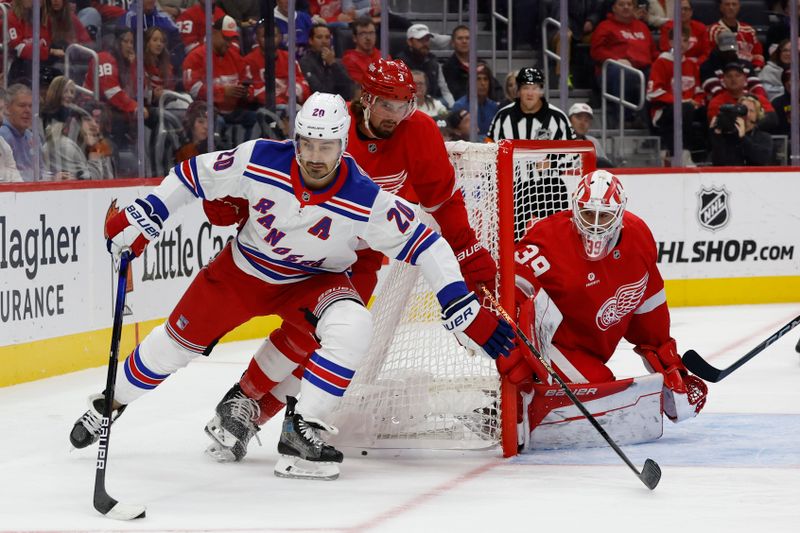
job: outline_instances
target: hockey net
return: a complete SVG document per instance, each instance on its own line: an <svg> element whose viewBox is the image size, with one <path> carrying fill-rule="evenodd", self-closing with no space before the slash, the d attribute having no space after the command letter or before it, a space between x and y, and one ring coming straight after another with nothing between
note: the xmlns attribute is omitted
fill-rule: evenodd
<svg viewBox="0 0 800 533"><path fill-rule="evenodd" d="M337 445L373 448L481 449L502 443L505 455L516 454L516 391L502 383L493 361L486 357L471 357L441 325L439 304L418 269L392 261L387 267L373 304L374 332L367 359L358 370L331 422L340 428L339 435L332 439ZM502 141L496 144L447 143L448 154L456 172L456 180L464 195L471 224L481 242L498 261L498 297L506 309L513 309L513 246L533 217L543 217L568 208L568 196L580 176L594 169L595 157L592 143L583 141ZM432 218L423 213L427 224L437 227Z"/></svg>

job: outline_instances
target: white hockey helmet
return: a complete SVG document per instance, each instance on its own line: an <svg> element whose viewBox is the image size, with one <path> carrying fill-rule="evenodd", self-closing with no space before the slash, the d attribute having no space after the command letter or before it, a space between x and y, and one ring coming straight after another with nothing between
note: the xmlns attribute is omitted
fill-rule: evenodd
<svg viewBox="0 0 800 533"><path fill-rule="evenodd" d="M571 202L573 213L573 221L582 239L586 257L591 260L598 260L604 258L616 245L622 225L623 216L626 206L627 198L623 188L618 178L606 170L597 170L585 175L580 181L571 198Z"/></svg>
<svg viewBox="0 0 800 533"><path fill-rule="evenodd" d="M312 139L337 139L341 141L339 161L346 148L350 122L350 117L345 100L338 94L315 92L305 102L295 117L295 145L298 137L304 137Z"/></svg>

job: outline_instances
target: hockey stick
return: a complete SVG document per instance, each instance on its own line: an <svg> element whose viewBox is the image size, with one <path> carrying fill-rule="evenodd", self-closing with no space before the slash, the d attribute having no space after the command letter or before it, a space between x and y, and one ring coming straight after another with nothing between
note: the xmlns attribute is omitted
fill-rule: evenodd
<svg viewBox="0 0 800 533"><path fill-rule="evenodd" d="M95 509L107 517L119 520L128 520L145 517L145 507L141 505L122 504L108 494L105 485L105 477L108 460L108 450L110 438L111 415L113 411L114 395L118 361L119 347L125 303L128 267L130 260L129 252L124 252L120 258L118 279L112 333L105 394L105 400L96 466L96 472L93 501Z"/></svg>
<svg viewBox="0 0 800 533"><path fill-rule="evenodd" d="M651 490L655 489L661 479L661 470L658 464L651 459L647 458L641 472L636 467L567 385L522 331L486 288L482 287L483 292L495 308L514 329L516 333L547 371L558 383L567 396L619 456L646 486Z"/></svg>
<svg viewBox="0 0 800 533"><path fill-rule="evenodd" d="M798 341L795 347L796 352L800 353L800 339L798 339Z"/></svg>
<svg viewBox="0 0 800 533"><path fill-rule="evenodd" d="M683 355L682 360L687 369L705 381L715 383L723 379L747 362L783 336L800 323L800 316L797 316L773 334L728 367L723 369L717 369L711 365L694 350L689 350ZM796 348L800 352L800 341Z"/></svg>

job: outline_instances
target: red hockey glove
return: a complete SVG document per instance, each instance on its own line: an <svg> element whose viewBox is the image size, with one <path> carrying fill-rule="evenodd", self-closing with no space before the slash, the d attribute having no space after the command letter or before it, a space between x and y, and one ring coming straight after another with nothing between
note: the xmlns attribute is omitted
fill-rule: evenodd
<svg viewBox="0 0 800 533"><path fill-rule="evenodd" d="M536 376L535 369L541 367L541 364L520 339L516 344L508 358L498 358L496 362L499 373L515 385L528 381L532 381ZM533 320L535 316L533 300L526 295L520 288L515 287L515 304L517 311L517 326L531 338L534 343L536 338L531 334ZM543 379L540 375L538 379Z"/></svg>
<svg viewBox="0 0 800 533"><path fill-rule="evenodd" d="M489 291L494 292L497 272L497 267L495 262L488 250L481 245L477 240L473 239L466 247L458 251L454 251L460 266L461 272L470 291L478 291L481 284L485 285Z"/></svg>
<svg viewBox="0 0 800 533"><path fill-rule="evenodd" d="M249 217L249 203L245 199L231 196L227 196L220 199L203 201L203 209L210 223L217 226L229 226L237 223L240 227L246 222Z"/></svg>
<svg viewBox="0 0 800 533"><path fill-rule="evenodd" d="M107 250L115 256L121 255L124 251L129 250L135 258L141 254L149 241L159 237L164 221L167 217L166 208L159 198L151 194L144 199L137 199L123 210L106 220L105 227L105 235L107 239Z"/></svg>
<svg viewBox="0 0 800 533"><path fill-rule="evenodd" d="M708 389L706 384L700 379L690 374L683 364L678 354L675 340L671 339L658 347L640 345L635 347L634 351L642 357L650 370L664 375L664 411L673 422L679 422L697 415L705 405Z"/></svg>
<svg viewBox="0 0 800 533"><path fill-rule="evenodd" d="M510 325L504 320L498 318L480 305L475 293L469 293L449 303L443 310L442 317L446 329L453 332L457 339L471 354L484 353L493 359L497 359L501 355L507 358L513 346L514 332Z"/></svg>
<svg viewBox="0 0 800 533"><path fill-rule="evenodd" d="M496 365L499 373L513 384L518 385L524 382L532 380L534 375L532 368L528 363L524 353L528 348L517 344L508 357L496 359Z"/></svg>

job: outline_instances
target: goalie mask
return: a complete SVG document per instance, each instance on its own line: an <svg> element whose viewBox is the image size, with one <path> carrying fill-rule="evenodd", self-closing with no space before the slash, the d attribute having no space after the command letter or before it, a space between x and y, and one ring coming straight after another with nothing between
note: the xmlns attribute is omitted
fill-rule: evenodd
<svg viewBox="0 0 800 533"><path fill-rule="evenodd" d="M397 124L412 114L416 108L416 87L411 73L407 66L401 61L393 61L380 58L369 65L362 83L363 89L361 101L364 111L364 124L368 131L378 137L384 138L390 136ZM375 115L377 125L370 124L370 115Z"/></svg>
<svg viewBox="0 0 800 533"><path fill-rule="evenodd" d="M338 167L346 147L350 122L350 118L345 101L340 95L316 92L309 97L295 117L295 133L294 142L297 161L308 177L319 180L325 178Z"/></svg>
<svg viewBox="0 0 800 533"><path fill-rule="evenodd" d="M627 200L623 187L617 177L605 170L597 170L586 175L582 178L572 196L571 201L573 213L573 221L583 241L585 255L590 260L598 260L606 257L616 244L622 227L622 222Z"/></svg>

